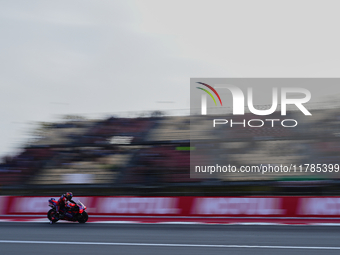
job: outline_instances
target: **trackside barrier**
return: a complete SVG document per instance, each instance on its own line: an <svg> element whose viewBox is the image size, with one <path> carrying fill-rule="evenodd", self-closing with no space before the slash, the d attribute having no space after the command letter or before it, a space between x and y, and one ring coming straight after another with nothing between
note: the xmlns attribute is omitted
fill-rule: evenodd
<svg viewBox="0 0 340 255"><path fill-rule="evenodd" d="M122 216L180 216L187 217L191 216L206 217L269 217L313 217L336 218L340 218L340 197L292 197L284 196L280 197L276 196L270 197L109 197L111 196L104 197L86 196L84 197L74 197L75 201L79 200L87 206L88 213L93 215ZM30 196L26 197L14 196L0 196L0 215L45 215L49 209L48 202L49 197L38 197Z"/></svg>

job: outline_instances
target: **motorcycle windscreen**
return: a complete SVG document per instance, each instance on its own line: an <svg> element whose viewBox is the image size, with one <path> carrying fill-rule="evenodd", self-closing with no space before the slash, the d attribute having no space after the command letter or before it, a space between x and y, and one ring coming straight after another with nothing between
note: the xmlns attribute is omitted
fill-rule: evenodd
<svg viewBox="0 0 340 255"><path fill-rule="evenodd" d="M81 203L78 199L78 203L77 203L80 209L85 209L85 207L83 203Z"/></svg>

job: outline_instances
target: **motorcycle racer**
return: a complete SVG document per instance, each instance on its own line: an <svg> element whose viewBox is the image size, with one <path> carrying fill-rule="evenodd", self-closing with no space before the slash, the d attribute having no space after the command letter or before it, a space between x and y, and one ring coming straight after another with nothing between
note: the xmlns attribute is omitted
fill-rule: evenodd
<svg viewBox="0 0 340 255"><path fill-rule="evenodd" d="M74 201L72 201L73 193L71 192L67 192L61 196L58 201L56 208L57 217L59 218L63 218L64 217L66 212L69 207L69 202L73 202L74 204ZM60 214L60 211L62 211L62 214Z"/></svg>
<svg viewBox="0 0 340 255"><path fill-rule="evenodd" d="M73 222L77 221L80 223L84 223L88 221L88 215L86 211L87 207L82 203L78 200L78 204L71 200L72 194L72 193L71 192L67 192L60 197L60 199L56 199L52 198L48 200L49 207L51 207L47 214L47 218L49 219L51 225L52 224L57 222L60 220L72 221ZM67 194L67 193L71 193L71 194ZM59 215L59 213L61 214L63 215Z"/></svg>

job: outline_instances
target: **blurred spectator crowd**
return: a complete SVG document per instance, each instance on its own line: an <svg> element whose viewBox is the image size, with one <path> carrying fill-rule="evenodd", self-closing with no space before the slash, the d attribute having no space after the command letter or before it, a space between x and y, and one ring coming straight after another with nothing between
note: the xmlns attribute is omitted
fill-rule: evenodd
<svg viewBox="0 0 340 255"><path fill-rule="evenodd" d="M112 117L102 120L72 120L61 123L43 123L39 128L38 138L31 141L18 155L4 157L0 165L0 185L4 186L9 185L13 186L25 184L40 185L59 185L72 183L106 185L168 185L202 183L209 180L190 178L190 137L202 141L202 148L206 147L207 156L219 164L249 165L269 164L339 163L340 142L339 138L340 114L339 109L326 109L313 111L313 117L307 121L292 113L284 118L298 120L299 124L296 128L286 128L281 126L257 128L243 127L227 128L221 125L217 126L212 133L205 130L203 121L200 129L190 130L190 121L196 125L202 120L197 116L157 116L133 118L120 118ZM337 174L319 173L296 173L298 174L281 176L277 174L263 176L254 174L247 175L233 174L220 175L216 182L237 181L278 180L284 178L297 178L303 181L311 178L330 179L338 179ZM249 119L254 117L249 114L242 118ZM213 141L213 148L205 141ZM274 113L272 118L281 118Z"/></svg>

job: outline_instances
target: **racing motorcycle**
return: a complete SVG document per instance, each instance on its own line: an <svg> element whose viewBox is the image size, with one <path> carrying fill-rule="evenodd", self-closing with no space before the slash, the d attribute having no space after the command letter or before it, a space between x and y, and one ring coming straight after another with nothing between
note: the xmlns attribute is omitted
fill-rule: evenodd
<svg viewBox="0 0 340 255"><path fill-rule="evenodd" d="M51 224L55 223L59 220L63 220L72 221L74 222L77 221L80 223L85 223L88 219L88 215L86 211L85 211L87 207L78 200L78 202L77 203L71 200L68 208L65 208L60 211L65 216L61 217L63 218L57 217L56 207L58 203L58 201L53 198L52 198L48 200L48 201L51 208L48 212L47 215L48 219L49 219ZM66 212L64 211L62 210L66 210Z"/></svg>

